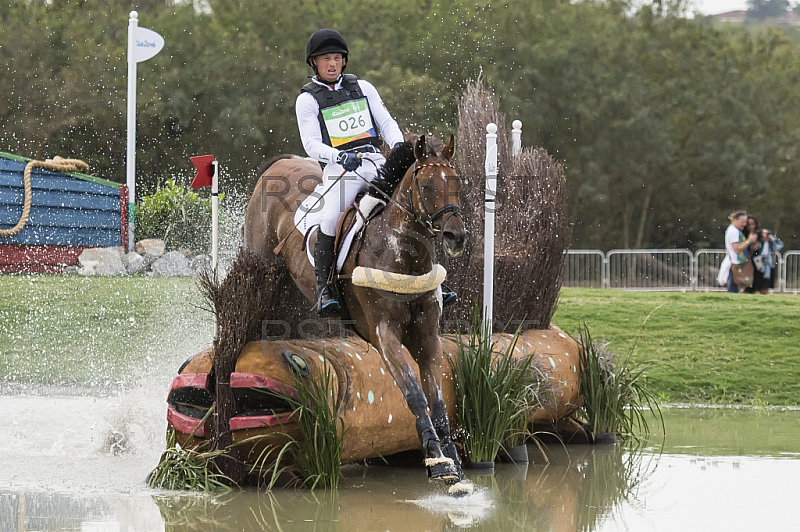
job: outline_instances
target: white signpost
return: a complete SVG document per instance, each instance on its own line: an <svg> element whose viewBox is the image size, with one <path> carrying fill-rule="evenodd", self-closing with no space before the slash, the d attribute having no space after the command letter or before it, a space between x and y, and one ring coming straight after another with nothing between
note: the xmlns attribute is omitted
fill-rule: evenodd
<svg viewBox="0 0 800 532"><path fill-rule="evenodd" d="M493 288L494 266L495 228L495 215L497 207L496 199L497 193L498 160L497 145L497 124L491 123L487 125L485 167L485 220L484 243L484 266L483 313L484 326L488 329L486 333L491 336L493 328ZM521 141L522 121L514 120L512 124L512 155L517 156L521 150Z"/></svg>
<svg viewBox="0 0 800 532"><path fill-rule="evenodd" d="M485 220L484 243L484 265L483 316L485 327L489 329L485 333L490 337L492 333L493 307L494 248L495 232L495 221L497 178L498 173L497 166L498 161L497 150L497 124L491 123L487 125L485 168Z"/></svg>
<svg viewBox="0 0 800 532"><path fill-rule="evenodd" d="M136 121L136 87L137 63L145 61L157 55L164 46L164 39L157 33L146 28L138 28L138 11L131 11L129 19L127 57L128 61L127 112L127 144L126 167L126 183L128 191L128 220L127 251L133 251L135 243L135 149Z"/></svg>

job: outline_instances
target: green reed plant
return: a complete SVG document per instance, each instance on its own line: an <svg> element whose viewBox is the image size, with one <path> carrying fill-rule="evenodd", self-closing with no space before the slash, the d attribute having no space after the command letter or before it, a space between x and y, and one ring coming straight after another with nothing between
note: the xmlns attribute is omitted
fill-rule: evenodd
<svg viewBox="0 0 800 532"><path fill-rule="evenodd" d="M624 438L639 441L650 436L648 412L663 424L663 420L657 398L648 388L644 365L632 362L631 357L633 350L622 356L607 350L605 344L597 344L592 340L588 327L584 324L580 333L580 359L581 365L580 390L584 403L579 412L580 417L588 424L594 436L603 433L615 433Z"/></svg>
<svg viewBox="0 0 800 532"><path fill-rule="evenodd" d="M464 335L460 335L457 360L451 360L454 378L458 415L463 432L461 439L466 456L470 462L481 462L494 461L504 442L524 441L528 416L531 408L532 385L530 375L532 355L516 358L511 356L522 329L518 329L504 351L498 351L498 344L492 341L488 326L480 317L476 305L472 319L472 331L464 342Z"/></svg>
<svg viewBox="0 0 800 532"><path fill-rule="evenodd" d="M225 450L208 450L210 442L204 442L194 449L184 448L178 444L175 429L169 428L167 432L166 449L162 454L157 465L149 475L147 481L149 487L157 489L180 490L209 492L222 491L230 491L232 482L228 477L217 472L214 466L214 462L220 455L225 454Z"/></svg>
<svg viewBox="0 0 800 532"><path fill-rule="evenodd" d="M297 395L282 395L292 408L301 436L301 440L295 440L291 448L291 455L298 473L303 479L303 484L312 488L337 488L340 479L342 451L345 432L344 422L338 413L340 402L338 395L335 400L333 369L325 363L323 369L317 372L311 372L305 376L294 373L294 387Z"/></svg>

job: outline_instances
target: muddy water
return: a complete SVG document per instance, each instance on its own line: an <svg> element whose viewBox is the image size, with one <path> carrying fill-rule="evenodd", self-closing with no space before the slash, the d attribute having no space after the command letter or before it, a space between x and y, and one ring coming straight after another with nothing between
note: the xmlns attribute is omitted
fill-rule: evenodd
<svg viewBox="0 0 800 532"><path fill-rule="evenodd" d="M164 448L164 392L167 383L156 382L146 388L132 389L116 396L78 395L0 395L0 531L162 531L218 530L345 531L537 530L560 531L797 530L800 468L800 411L671 408L665 412L666 436L637 454L613 447L549 446L546 452L549 464L534 446L528 447L535 461L525 468L501 463L491 477L468 472L478 488L472 496L455 500L443 494L438 486L427 483L423 469L347 466L341 488L334 492L281 490L270 493L247 491L215 496L179 494L149 490L143 480Z"/></svg>

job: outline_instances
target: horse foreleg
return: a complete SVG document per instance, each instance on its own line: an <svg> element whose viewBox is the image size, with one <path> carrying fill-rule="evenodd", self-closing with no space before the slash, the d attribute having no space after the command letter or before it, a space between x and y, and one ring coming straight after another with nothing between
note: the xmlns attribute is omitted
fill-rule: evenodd
<svg viewBox="0 0 800 532"><path fill-rule="evenodd" d="M441 378L443 371L443 366L446 362L442 352L441 341L438 335L418 331L418 334L409 336L406 340L408 349L419 365L423 389L431 408L431 420L438 436L443 453L446 457L452 459L460 476L461 466L456 447L452 439L448 415L442 395Z"/></svg>
<svg viewBox="0 0 800 532"><path fill-rule="evenodd" d="M431 478L448 480L460 478L460 471L451 459L444 454L439 437L430 416L427 414L428 402L425 394L411 367L402 355L402 347L399 328L386 323L381 323L376 328L376 334L373 339L373 343L380 353L386 366L402 392L410 410L415 417L416 427L425 457L425 462Z"/></svg>

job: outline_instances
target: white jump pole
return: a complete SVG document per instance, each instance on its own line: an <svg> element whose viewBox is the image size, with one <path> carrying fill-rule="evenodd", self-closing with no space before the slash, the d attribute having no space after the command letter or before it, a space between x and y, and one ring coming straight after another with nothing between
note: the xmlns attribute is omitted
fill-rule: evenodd
<svg viewBox="0 0 800 532"><path fill-rule="evenodd" d="M126 182L128 190L128 219L127 252L133 251L135 244L135 151L136 121L136 96L137 60L135 51L138 22L138 11L131 11L128 29L128 46L127 50L128 68L127 99L127 141L126 164Z"/></svg>
<svg viewBox="0 0 800 532"><path fill-rule="evenodd" d="M211 198L212 200L212 270L216 273L218 262L218 256L219 252L218 245L218 229L219 209L218 184L219 164L216 160L212 162L213 169Z"/></svg>
<svg viewBox="0 0 800 532"><path fill-rule="evenodd" d="M485 331L488 335L492 335L493 305L494 250L496 197L497 185L497 126L493 123L487 124L485 171L485 220L484 243L484 270L483 313L484 326L489 330Z"/></svg>
<svg viewBox="0 0 800 532"><path fill-rule="evenodd" d="M514 120L512 123L512 156L516 157L520 153L521 149L521 145L522 123L520 120Z"/></svg>

